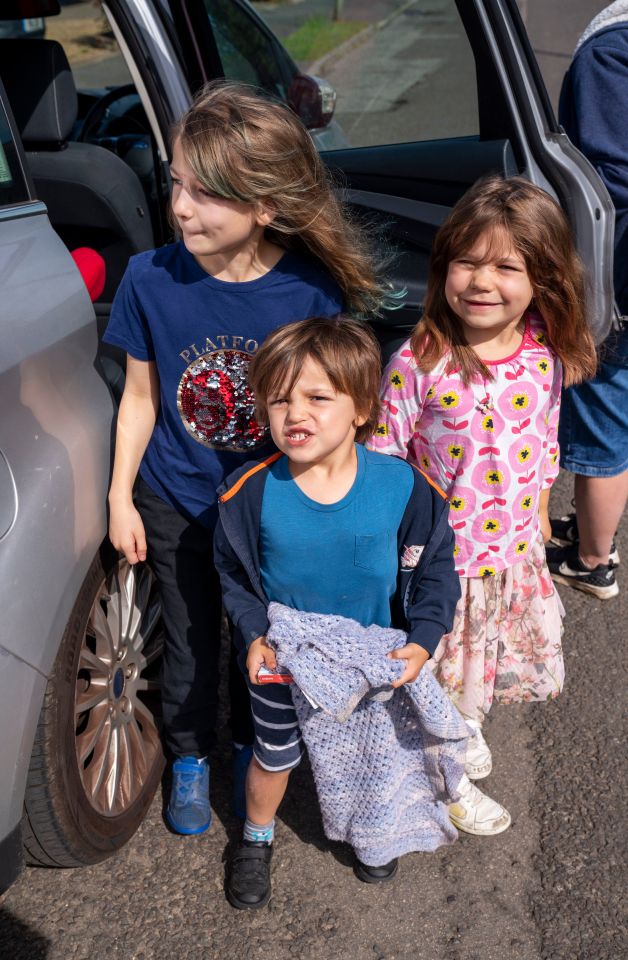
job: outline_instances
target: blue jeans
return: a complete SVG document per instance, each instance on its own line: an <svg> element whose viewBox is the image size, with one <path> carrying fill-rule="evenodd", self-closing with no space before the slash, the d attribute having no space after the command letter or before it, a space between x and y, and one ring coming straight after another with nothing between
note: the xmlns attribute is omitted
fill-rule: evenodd
<svg viewBox="0 0 628 960"><path fill-rule="evenodd" d="M628 325L624 325L621 330L611 333L604 344L598 373L592 380L563 390L559 426L560 462L562 467L572 473L589 477L614 477L628 469Z"/></svg>

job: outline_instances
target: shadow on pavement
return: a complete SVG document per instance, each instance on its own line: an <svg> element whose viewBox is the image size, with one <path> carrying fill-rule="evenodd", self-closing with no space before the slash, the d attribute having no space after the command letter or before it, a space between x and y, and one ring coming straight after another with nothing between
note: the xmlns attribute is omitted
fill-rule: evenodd
<svg viewBox="0 0 628 960"><path fill-rule="evenodd" d="M8 910L0 905L0 960L45 960L49 955L50 941L27 924L23 922Z"/></svg>

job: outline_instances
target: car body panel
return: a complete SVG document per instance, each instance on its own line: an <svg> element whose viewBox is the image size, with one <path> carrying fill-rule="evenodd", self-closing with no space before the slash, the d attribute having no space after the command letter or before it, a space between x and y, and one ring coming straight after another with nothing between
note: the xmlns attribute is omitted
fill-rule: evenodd
<svg viewBox="0 0 628 960"><path fill-rule="evenodd" d="M3 307L0 326L3 347L0 362L0 405L4 413L0 425L0 448L9 471L5 470L1 497L6 515L6 501L14 496L18 506L9 529L0 542L0 588L3 619L0 635L2 646L46 675L50 670L71 608L86 572L106 533L106 492L109 473L113 410L112 396L94 365L97 349L97 334L93 309L77 267L51 226L40 204L33 216L18 216L2 222L0 233L0 273L3 283ZM0 701L6 691L0 674Z"/></svg>

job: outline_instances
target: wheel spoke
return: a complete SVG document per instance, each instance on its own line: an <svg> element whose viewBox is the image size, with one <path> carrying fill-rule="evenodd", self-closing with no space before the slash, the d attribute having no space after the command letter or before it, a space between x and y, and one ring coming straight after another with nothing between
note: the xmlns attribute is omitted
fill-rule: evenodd
<svg viewBox="0 0 628 960"><path fill-rule="evenodd" d="M116 606L109 601L107 605L107 615L100 604L100 598L98 597L93 605L91 613L90 620L96 642L96 649L101 660L112 663L115 658L115 652L117 648L117 640L112 631L111 615Z"/></svg>
<svg viewBox="0 0 628 960"><path fill-rule="evenodd" d="M141 604L138 600L138 592L139 582L142 578L142 571L138 571L137 567L126 563L125 568L121 570L121 581L122 585L121 596L121 621L122 633L127 643L132 644L140 622L142 613Z"/></svg>
<svg viewBox="0 0 628 960"><path fill-rule="evenodd" d="M121 731L119 725L112 725L112 732L109 751L107 756L106 775L104 782L104 795L106 802L106 809L107 813L111 814L115 805L120 780L121 770L121 759L120 755L121 751L120 737Z"/></svg>
<svg viewBox="0 0 628 960"><path fill-rule="evenodd" d="M79 662L79 670L84 669L98 673L107 676L110 667L109 663L103 662L98 655L89 650L87 647L83 646L81 650Z"/></svg>
<svg viewBox="0 0 628 960"><path fill-rule="evenodd" d="M103 728L102 734L95 743L93 758L91 762L84 772L83 781L92 803L101 813L107 813L106 807L102 802L101 794L108 770L108 759L113 739L114 729L109 716Z"/></svg>
<svg viewBox="0 0 628 960"><path fill-rule="evenodd" d="M134 717L126 728L126 733L129 758L129 768L131 772L130 785L133 796L140 792L147 775L150 766L150 762L142 734Z"/></svg>
<svg viewBox="0 0 628 960"><path fill-rule="evenodd" d="M77 692L75 704L75 714L79 715L96 707L108 700L108 686L102 685L98 682L93 681L85 692Z"/></svg>
<svg viewBox="0 0 628 960"><path fill-rule="evenodd" d="M143 776L139 784L136 784L137 773L134 753L130 741L128 723L119 726L119 749L117 761L114 792L111 798L111 805L112 811L116 808L124 809L129 806L143 781Z"/></svg>
<svg viewBox="0 0 628 960"><path fill-rule="evenodd" d="M142 724L144 741L149 738L149 729L154 730L157 734L154 715L150 709L143 701L138 698L135 702L134 710L136 716Z"/></svg>
<svg viewBox="0 0 628 960"><path fill-rule="evenodd" d="M151 646L155 636L155 632L160 623L161 613L161 608L160 603L157 597L153 596L137 625L137 630L131 641L134 650L139 652L141 650ZM158 653L160 653L163 647L163 641L154 645L158 647Z"/></svg>
<svg viewBox="0 0 628 960"><path fill-rule="evenodd" d="M134 688L138 691L147 692L156 692L161 690L161 682L158 680L149 679L141 677L137 681Z"/></svg>
<svg viewBox="0 0 628 960"><path fill-rule="evenodd" d="M77 756L79 767L83 767L87 759L94 750L98 741L103 734L106 723L109 715L106 703L102 704L91 710L86 728L81 733L77 735L76 746Z"/></svg>

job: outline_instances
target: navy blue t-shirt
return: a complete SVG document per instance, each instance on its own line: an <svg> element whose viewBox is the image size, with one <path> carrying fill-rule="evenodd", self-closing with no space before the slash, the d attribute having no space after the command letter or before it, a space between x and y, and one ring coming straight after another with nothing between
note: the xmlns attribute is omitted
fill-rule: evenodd
<svg viewBox="0 0 628 960"><path fill-rule="evenodd" d="M212 528L216 519L216 489L226 475L253 455L262 457L269 441L268 431L256 422L253 398L246 381L249 362L266 336L279 325L317 315L332 316L343 310L342 291L322 266L288 251L268 273L248 282L225 282L205 272L181 242L132 257L115 298L104 340L123 349L136 360L155 361L160 381L160 408L155 427L140 467L141 476L156 494L180 511Z"/></svg>

